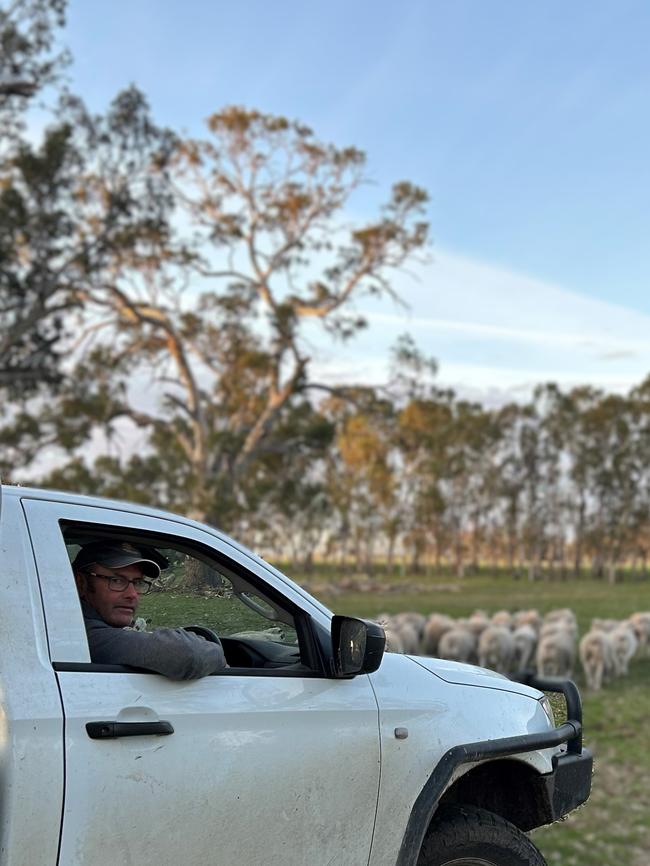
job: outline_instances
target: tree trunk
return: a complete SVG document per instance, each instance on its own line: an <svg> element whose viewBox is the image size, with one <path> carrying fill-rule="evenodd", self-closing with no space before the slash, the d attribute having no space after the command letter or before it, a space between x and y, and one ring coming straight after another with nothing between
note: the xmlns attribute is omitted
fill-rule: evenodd
<svg viewBox="0 0 650 866"><path fill-rule="evenodd" d="M464 578L465 574L464 552L462 540L458 540L455 546L455 573L457 578L460 579Z"/></svg>
<svg viewBox="0 0 650 866"><path fill-rule="evenodd" d="M215 590L223 589L225 582L222 576L216 571L206 564L199 560L189 556L184 564L182 584L184 588L196 591Z"/></svg>
<svg viewBox="0 0 650 866"><path fill-rule="evenodd" d="M586 504L584 496L581 492L578 516L578 522L576 528L575 548L574 557L574 573L576 577L579 577L582 570L582 565L584 537L584 529L586 517Z"/></svg>
<svg viewBox="0 0 650 866"><path fill-rule="evenodd" d="M617 583L617 562L613 557L607 564L606 569L607 579L609 584L613 584Z"/></svg>

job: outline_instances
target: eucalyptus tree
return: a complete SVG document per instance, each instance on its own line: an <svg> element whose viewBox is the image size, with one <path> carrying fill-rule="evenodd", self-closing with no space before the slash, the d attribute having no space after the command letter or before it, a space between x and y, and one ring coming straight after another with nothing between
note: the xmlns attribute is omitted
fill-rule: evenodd
<svg viewBox="0 0 650 866"><path fill-rule="evenodd" d="M104 116L91 116L80 101L68 96L60 106L57 124L47 129L41 147L20 146L13 159L11 176L0 195L0 218L6 222L2 243L2 282L23 299L2 335L8 342L10 400L0 430L0 467L27 466L51 447L70 453L87 444L96 424L107 426L124 412L126 383L131 371L130 359L94 339L103 326L103 306L92 302L109 292L118 292L128 280L150 281L160 258L174 255L169 239L168 214L171 204L165 179L164 164L173 136L153 125L145 98L135 88L119 93ZM51 344L55 336L66 351L65 362ZM43 343L49 354L41 357Z"/></svg>
<svg viewBox="0 0 650 866"><path fill-rule="evenodd" d="M291 562L308 571L312 568L316 551L324 542L333 528L335 517L327 486L325 465L332 450L335 431L334 425L323 410L314 406L310 400L296 397L282 415L264 452L242 480L248 508L239 517L235 532L279 559L289 557Z"/></svg>
<svg viewBox="0 0 650 866"><path fill-rule="evenodd" d="M573 572L577 577L582 573L586 550L586 539L590 517L595 501L592 486L592 468L599 464L598 444L592 420L592 412L604 397L603 392L591 386L581 386L564 393L558 388L547 388L548 410L545 420L545 425L561 456L563 466L562 479L562 507L565 542L573 551Z"/></svg>
<svg viewBox="0 0 650 866"><path fill-rule="evenodd" d="M337 505L339 520L338 532L350 542L358 568L367 571L371 570L378 555L392 563L398 533L401 526L398 497L398 480L399 468L395 462L394 447L395 414L392 403L379 395L371 388L357 389L354 400L328 400L328 411L336 421L336 435L328 466L329 499Z"/></svg>
<svg viewBox="0 0 650 866"><path fill-rule="evenodd" d="M644 577L647 576L647 563L650 552L650 374L636 387L631 390L630 399L634 402L637 412L637 420L636 447L641 470L637 477L638 484L637 493L640 504L640 515L638 532L633 547L632 555L641 560Z"/></svg>
<svg viewBox="0 0 650 866"><path fill-rule="evenodd" d="M504 407L497 413L496 422L501 432L496 452L498 479L495 491L506 541L508 566L517 571L523 566L527 565L529 580L537 579L546 543L544 488L545 484L545 461L543 435L538 409L533 402L525 405L511 404Z"/></svg>
<svg viewBox="0 0 650 866"><path fill-rule="evenodd" d="M404 504L404 544L411 552L411 566L415 572L420 570L423 557L428 552L434 552L437 563L447 548L447 525L444 520L445 502L442 495L440 484L446 470L447 451L453 431L454 392L446 389L436 389L424 395L416 394L401 409L398 415L398 427L397 432L402 470L401 481L401 493Z"/></svg>
<svg viewBox="0 0 650 866"><path fill-rule="evenodd" d="M0 146L6 149L12 136L24 130L24 119L29 100L57 79L67 59L66 53L58 48L56 42L57 35L65 20L66 0L9 0L0 7Z"/></svg>
<svg viewBox="0 0 650 866"><path fill-rule="evenodd" d="M646 525L650 514L647 492L648 427L643 404L633 396L605 395L586 413L584 422L589 435L590 445L586 470L593 504L588 522L588 537L596 569L604 573L610 582L616 581L618 567L630 553L641 529Z"/></svg>
<svg viewBox="0 0 650 866"><path fill-rule="evenodd" d="M65 244L66 223L62 213L62 202L67 196L67 185L75 160L68 147L65 131L61 128L47 132L40 147L33 147L26 135L26 119L28 110L46 85L54 83L65 62L65 54L56 49L56 35L64 20L65 0L15 0L0 7L0 392L15 394L26 388L32 389L43 379L52 382L58 375L57 343L62 331L62 313L70 301L57 277L61 264L60 245Z"/></svg>
<svg viewBox="0 0 650 866"><path fill-rule="evenodd" d="M255 473L255 464L282 447L291 454L291 436L282 443L276 434L313 385L310 367L314 331L305 332L312 322L331 339L352 337L366 323L354 312L354 302L365 294L394 295L389 277L427 244L427 224L421 219L427 198L424 191L406 182L396 184L385 206L366 223L351 225L345 213L351 196L365 180L365 157L360 151L322 143L302 124L240 108L229 108L210 117L206 140L173 140L150 123L142 96L130 91L136 110L96 119L81 115L77 125L94 136L93 158L83 176L96 223L107 222L107 202L124 200L124 244L109 268L77 294L82 303L78 348L82 358L58 403L38 425L51 431L51 441L74 451L101 428L110 436L143 434L143 452L122 459L123 477L131 479L144 458L151 461L170 482L167 500L199 517L231 523L250 506L251 488L245 479ZM132 212L140 202L144 212Z"/></svg>

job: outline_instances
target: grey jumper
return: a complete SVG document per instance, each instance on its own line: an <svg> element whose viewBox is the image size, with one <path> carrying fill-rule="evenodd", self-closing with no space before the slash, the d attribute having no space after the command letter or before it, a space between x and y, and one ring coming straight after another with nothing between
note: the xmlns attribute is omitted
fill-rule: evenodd
<svg viewBox="0 0 650 866"><path fill-rule="evenodd" d="M139 631L112 626L104 621L96 610L87 601L81 601L92 663L126 665L162 674L174 680L186 680L199 678L222 670L228 667L221 644L208 641L198 635L188 632L181 628L157 628L151 632Z"/></svg>

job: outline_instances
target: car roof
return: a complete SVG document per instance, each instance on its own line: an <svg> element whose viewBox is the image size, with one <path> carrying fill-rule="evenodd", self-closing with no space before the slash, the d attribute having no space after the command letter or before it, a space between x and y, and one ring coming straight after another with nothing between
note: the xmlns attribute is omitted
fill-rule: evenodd
<svg viewBox="0 0 650 866"><path fill-rule="evenodd" d="M104 508L166 519L173 519L177 522L207 530L245 552L250 553L245 547L210 525L196 521L175 513L134 502L97 496L11 484L2 484L2 495L16 496L22 499L34 499Z"/></svg>
<svg viewBox="0 0 650 866"><path fill-rule="evenodd" d="M165 519L203 530L209 533L249 557L286 583L290 584L303 596L329 617L333 616L332 612L318 600L305 591L301 586L250 549L214 527L169 511L127 501L47 489L9 484L0 484L0 501L4 496L17 497L23 499L33 499L103 508Z"/></svg>

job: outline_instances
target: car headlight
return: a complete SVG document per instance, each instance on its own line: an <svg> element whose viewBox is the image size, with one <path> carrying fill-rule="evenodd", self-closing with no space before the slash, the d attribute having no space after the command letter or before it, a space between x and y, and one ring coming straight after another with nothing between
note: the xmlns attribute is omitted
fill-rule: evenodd
<svg viewBox="0 0 650 866"><path fill-rule="evenodd" d="M551 726L554 727L556 726L554 714L552 706L550 700L547 695L540 699L540 703L546 714Z"/></svg>

